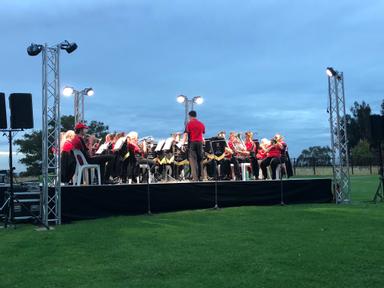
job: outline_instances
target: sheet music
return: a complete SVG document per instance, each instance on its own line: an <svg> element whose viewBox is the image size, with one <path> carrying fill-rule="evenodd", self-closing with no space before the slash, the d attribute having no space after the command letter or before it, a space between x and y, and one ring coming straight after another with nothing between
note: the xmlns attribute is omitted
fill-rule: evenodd
<svg viewBox="0 0 384 288"><path fill-rule="evenodd" d="M95 154L101 154L106 150L108 149L108 144L110 143L105 143L101 145L100 146L96 152Z"/></svg>
<svg viewBox="0 0 384 288"><path fill-rule="evenodd" d="M165 144L162 150L170 150L172 146L173 140L173 138L171 137L169 138L167 138L165 142Z"/></svg>
<svg viewBox="0 0 384 288"><path fill-rule="evenodd" d="M160 140L157 145L155 149L155 152L157 152L161 151L163 146L165 142L165 140Z"/></svg>
<svg viewBox="0 0 384 288"><path fill-rule="evenodd" d="M122 137L118 139L115 144L114 149L115 151L120 150L122 146L126 140L126 137Z"/></svg>

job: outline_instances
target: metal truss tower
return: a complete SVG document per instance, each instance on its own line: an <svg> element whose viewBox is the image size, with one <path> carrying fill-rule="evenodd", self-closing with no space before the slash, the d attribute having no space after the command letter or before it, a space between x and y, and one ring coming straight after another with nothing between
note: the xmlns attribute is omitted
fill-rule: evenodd
<svg viewBox="0 0 384 288"><path fill-rule="evenodd" d="M40 200L41 218L42 223L47 227L51 224L61 224L61 168L60 145L61 120L60 113L60 75L59 62L60 50L65 50L69 54L77 49L77 43L70 43L66 40L56 45L52 46L37 44L32 43L27 49L28 56L36 56L42 52L42 179L42 188Z"/></svg>
<svg viewBox="0 0 384 288"><path fill-rule="evenodd" d="M340 204L343 203L348 203L350 200L350 187L349 164L348 141L347 134L346 111L345 106L344 83L343 73L335 71L333 68L327 68L328 81L329 103L328 111L330 116L329 116L331 139L332 158L333 172L333 189L336 203Z"/></svg>
<svg viewBox="0 0 384 288"><path fill-rule="evenodd" d="M51 224L61 224L61 170L60 143L60 133L61 129L60 116L60 81L59 64L60 44L49 48L46 43L42 51L43 58L42 75L43 80L42 87L42 139L42 169L43 179L41 203L42 221L48 226Z"/></svg>

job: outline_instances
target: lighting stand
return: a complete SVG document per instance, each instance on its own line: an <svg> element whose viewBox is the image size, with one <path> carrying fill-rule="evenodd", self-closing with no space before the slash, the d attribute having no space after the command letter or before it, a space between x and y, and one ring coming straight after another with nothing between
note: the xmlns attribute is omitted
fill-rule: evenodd
<svg viewBox="0 0 384 288"><path fill-rule="evenodd" d="M48 230L50 229L46 224L42 222L40 218L32 212L30 208L27 207L14 196L14 192L13 181L14 183L13 174L14 166L13 168L12 134L13 132L22 131L24 129L10 129L8 130L3 130L5 136L8 131L9 151L9 176L10 186L7 193L7 198L4 202L4 205L0 209L5 211L4 216L4 228L15 227L14 208L14 203L17 203L28 212L32 217L34 219Z"/></svg>

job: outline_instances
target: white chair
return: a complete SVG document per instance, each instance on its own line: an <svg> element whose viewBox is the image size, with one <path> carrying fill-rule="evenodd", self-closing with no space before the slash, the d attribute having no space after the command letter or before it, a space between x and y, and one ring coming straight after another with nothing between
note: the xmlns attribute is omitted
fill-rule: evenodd
<svg viewBox="0 0 384 288"><path fill-rule="evenodd" d="M85 184L91 184L88 182L91 182L94 178L94 173L96 170L97 174L98 184L101 185L101 179L100 166L97 164L88 164L87 160L83 154L80 150L73 150L74 156L77 164L75 173L76 181L73 182L78 186L80 186L84 177L87 183ZM88 171L92 172L91 173L91 181L88 181Z"/></svg>
<svg viewBox="0 0 384 288"><path fill-rule="evenodd" d="M240 163L242 176L242 181L246 181L247 179L248 168L252 166L251 165L250 163Z"/></svg>

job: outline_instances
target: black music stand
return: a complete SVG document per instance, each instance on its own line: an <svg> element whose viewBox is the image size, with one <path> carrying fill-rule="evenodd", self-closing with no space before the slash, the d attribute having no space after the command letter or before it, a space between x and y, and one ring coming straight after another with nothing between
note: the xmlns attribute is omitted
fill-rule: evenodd
<svg viewBox="0 0 384 288"><path fill-rule="evenodd" d="M227 146L226 140L222 138L214 138L216 139L211 139L209 145L210 143L210 149L215 156L220 156L224 154L225 153L225 149ZM215 171L214 175L215 185L215 204L214 209L219 209L218 202L218 191L217 187L218 177L218 166L216 162L215 165Z"/></svg>

